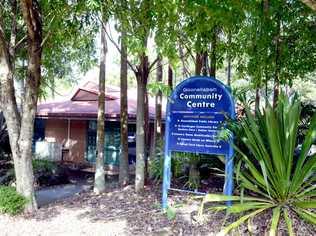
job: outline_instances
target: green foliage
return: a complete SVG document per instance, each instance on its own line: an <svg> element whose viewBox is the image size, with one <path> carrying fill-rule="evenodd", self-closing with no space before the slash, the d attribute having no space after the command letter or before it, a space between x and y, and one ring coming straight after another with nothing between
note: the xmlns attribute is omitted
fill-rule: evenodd
<svg viewBox="0 0 316 236"><path fill-rule="evenodd" d="M163 82L151 82L153 83L149 83L147 87L150 94L155 95L160 91L161 91L163 95L168 97L171 93L172 92L169 86L167 85Z"/></svg>
<svg viewBox="0 0 316 236"><path fill-rule="evenodd" d="M302 106L302 110L300 116L300 122L298 132L298 140L300 144L302 143L307 132L309 127L309 125L314 114L316 114L316 106L310 103L309 104L303 103ZM316 143L316 140L315 141Z"/></svg>
<svg viewBox="0 0 316 236"><path fill-rule="evenodd" d="M151 177L155 182L159 182L162 181L163 177L164 158L162 156L158 156L151 160L150 159L149 170L149 174Z"/></svg>
<svg viewBox="0 0 316 236"><path fill-rule="evenodd" d="M167 207L166 211L166 215L169 221L174 220L176 217L176 213L175 209L171 207Z"/></svg>
<svg viewBox="0 0 316 236"><path fill-rule="evenodd" d="M0 213L7 213L11 215L15 215L23 211L24 208L27 201L25 198L16 192L15 188L6 186L0 186Z"/></svg>
<svg viewBox="0 0 316 236"><path fill-rule="evenodd" d="M94 17L94 13L91 6L86 5L84 1L68 1L64 0L56 1L43 0L38 2L43 21L42 24L43 29L42 56L41 62L42 66L41 76L42 74L41 87L39 93L40 97L45 97L50 91L54 90L56 80L67 80L74 84L78 76L71 76L77 72L85 72L96 64L95 36L98 31L99 27ZM26 31L19 2L15 1L3 0L0 4L0 16L7 42L11 42L10 40L14 39L14 35L9 35L13 32L16 31L16 40L12 42L18 46L12 45L15 49L15 58L13 58L15 65L14 77L18 81L23 81L26 75L27 61ZM17 2L17 10L14 12L14 2ZM16 20L16 30L12 28L15 24Z"/></svg>
<svg viewBox="0 0 316 236"><path fill-rule="evenodd" d="M162 181L163 177L164 163L164 157L163 153L164 151L163 146L163 142L158 142L158 145L156 149L156 153L155 157L151 160L150 159L149 169L149 173L151 177L155 182L159 182ZM171 168L173 175L173 176L178 177L182 175L183 173L183 165L184 163L182 158L180 158L184 155L177 153L175 153L172 158L171 161Z"/></svg>
<svg viewBox="0 0 316 236"><path fill-rule="evenodd" d="M35 174L38 173L53 173L57 168L57 167L56 163L53 162L48 160L34 159L32 161L33 166L33 170Z"/></svg>
<svg viewBox="0 0 316 236"><path fill-rule="evenodd" d="M315 71L315 53L310 53L316 50L314 41L315 35L314 25L316 14L305 6L301 1L296 0L292 1L249 1L245 6L246 17L241 26L236 36L237 41L235 51L237 55L238 63L237 70L240 77L246 78L250 78L253 87L262 87L264 82L272 79L278 74L280 82L292 86L293 79L298 78L302 79L302 77L310 72Z"/></svg>
<svg viewBox="0 0 316 236"><path fill-rule="evenodd" d="M281 217L285 219L289 233L293 232L291 219L288 210L294 212L303 219L316 225L316 215L308 209L316 208L316 186L315 184L316 178L314 170L316 166L316 154L308 155L312 143L316 138L316 115L314 114L307 132L298 157L294 157L294 152L297 145L297 134L301 109L300 101L292 97L290 98L281 93L276 109L269 106L261 113L256 114L256 118L247 108L247 116L241 123L241 127L244 133L242 140L249 151L247 155L237 147L236 148L241 157L236 169L236 179L242 193L250 194L249 198L243 194L239 196L207 195L203 200L200 211L201 216L206 203L211 202L218 202L230 200L235 203L230 207L223 205L217 205L209 208L215 210L226 210L230 213L246 213L242 217L222 230L220 234L224 235L234 228L264 211L271 209L272 213L270 231L270 235L276 235L278 224Z"/></svg>

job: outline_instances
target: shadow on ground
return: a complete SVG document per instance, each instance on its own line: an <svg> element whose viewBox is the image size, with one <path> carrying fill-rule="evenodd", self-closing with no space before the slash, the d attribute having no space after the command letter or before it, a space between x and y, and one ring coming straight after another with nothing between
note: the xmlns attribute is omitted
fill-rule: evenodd
<svg viewBox="0 0 316 236"><path fill-rule="evenodd" d="M117 184L112 182L108 187L108 191L100 195L96 195L91 191L83 193L78 193L73 196L53 204L43 207L35 214L27 217L39 221L53 221L61 215L70 214L75 217L77 222L84 221L88 221L92 223L104 223L104 227L107 232L128 234L172 235L176 234L191 235L204 235L213 232L218 232L221 226L218 222L218 218L223 218L223 213L214 214L207 221L207 223L200 225L192 216L196 214L199 204L197 201L193 200L191 196L183 193L171 194L169 199L172 205L175 206L176 215L174 219L169 220L160 208L160 201L161 197L160 190L160 186L147 187L143 193L139 195L134 192L133 186L129 186L122 189L117 187Z"/></svg>

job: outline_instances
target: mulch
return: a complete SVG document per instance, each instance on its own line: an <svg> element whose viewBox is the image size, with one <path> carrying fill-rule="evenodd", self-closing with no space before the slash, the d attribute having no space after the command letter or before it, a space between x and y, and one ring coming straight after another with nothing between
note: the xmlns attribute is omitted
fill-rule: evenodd
<svg viewBox="0 0 316 236"><path fill-rule="evenodd" d="M200 201L196 200L192 194L174 192L170 193L169 202L176 213L174 219L168 219L165 213L163 213L160 206L161 202L161 186L153 185L145 188L144 192L140 194L135 193L132 185L122 188L118 188L115 183L108 187L105 193L97 195L92 192L85 192L59 202L51 204L38 210L35 214L20 216L27 220L48 221L57 217L62 214L60 209L68 211L76 211L81 210L80 214L76 216L78 220L87 220L92 223L103 223L116 222L124 220L126 223L119 233L112 235L216 235L222 227L238 219L238 216L225 216L225 212L206 212L203 222L197 220L197 211L199 207ZM266 212L259 217L255 217L252 221L247 224L241 226L230 235L264 235L268 233L271 216L271 212ZM296 235L316 235L316 228L299 219L293 215L294 221L294 227L296 231ZM281 221L279 235L287 235L285 223Z"/></svg>

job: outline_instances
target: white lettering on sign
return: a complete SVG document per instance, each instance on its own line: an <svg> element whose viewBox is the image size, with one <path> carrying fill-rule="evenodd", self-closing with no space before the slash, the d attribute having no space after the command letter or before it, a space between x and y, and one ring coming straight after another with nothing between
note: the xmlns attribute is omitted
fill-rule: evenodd
<svg viewBox="0 0 316 236"><path fill-rule="evenodd" d="M215 103L211 102L213 103L206 102L202 101L204 102L196 102L188 101L187 103L187 107L194 108L213 108L215 107Z"/></svg>
<svg viewBox="0 0 316 236"><path fill-rule="evenodd" d="M180 96L180 99L184 100L195 99L216 100L220 101L222 98L222 94L215 93L205 94L190 94L180 93L179 98Z"/></svg>

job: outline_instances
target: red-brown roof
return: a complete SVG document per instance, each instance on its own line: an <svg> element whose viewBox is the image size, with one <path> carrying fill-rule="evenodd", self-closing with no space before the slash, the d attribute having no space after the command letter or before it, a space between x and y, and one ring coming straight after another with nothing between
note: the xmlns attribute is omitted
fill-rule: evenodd
<svg viewBox="0 0 316 236"><path fill-rule="evenodd" d="M37 116L45 118L80 118L84 119L95 118L97 117L98 103L97 99L98 95L98 84L90 81L79 87L71 98L72 99L66 99L62 101L45 102L37 105ZM105 114L106 118L110 119L112 118L117 120L120 116L120 89L117 87L111 87L106 88ZM129 118L135 119L137 110L136 90L128 90L128 110ZM149 101L149 115L152 120L155 115L154 99L150 98Z"/></svg>

